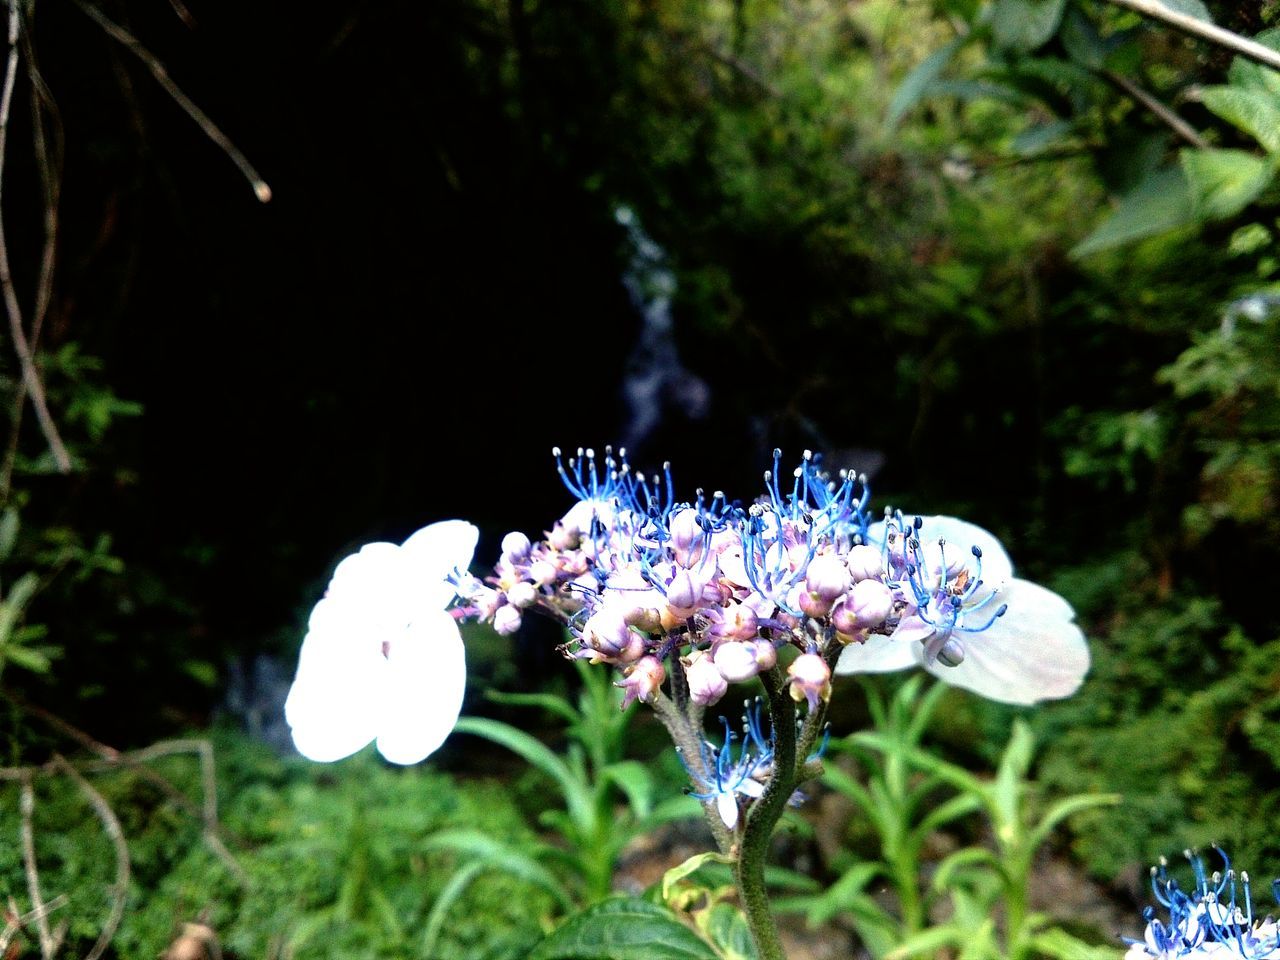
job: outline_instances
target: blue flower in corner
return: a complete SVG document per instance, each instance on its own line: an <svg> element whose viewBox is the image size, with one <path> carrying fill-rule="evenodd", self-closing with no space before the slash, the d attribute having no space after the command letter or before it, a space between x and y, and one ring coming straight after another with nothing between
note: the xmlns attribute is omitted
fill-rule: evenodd
<svg viewBox="0 0 1280 960"><path fill-rule="evenodd" d="M1223 862L1223 869L1208 875L1202 857L1189 851L1185 854L1193 867L1194 883L1190 890L1184 890L1169 874L1165 860L1151 870L1151 885L1156 900L1164 909L1166 917L1161 920L1155 907L1148 907L1142 914L1147 923L1142 940L1125 938L1130 945L1124 960L1132 960L1217 957L1223 960L1280 960L1280 926L1274 917L1254 918L1249 874L1233 870L1227 854L1215 847ZM1280 879L1272 882L1272 894L1280 904Z"/></svg>

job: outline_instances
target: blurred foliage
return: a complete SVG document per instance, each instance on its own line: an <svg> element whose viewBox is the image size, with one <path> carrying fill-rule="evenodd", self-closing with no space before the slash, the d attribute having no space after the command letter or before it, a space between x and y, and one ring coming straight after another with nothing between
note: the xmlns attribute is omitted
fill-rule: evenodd
<svg viewBox="0 0 1280 960"><path fill-rule="evenodd" d="M917 674L896 687L891 696L881 695L878 682L864 682L872 719L871 728L831 742L833 755L822 781L854 804L852 829L832 866L839 877L821 894L783 899L778 908L804 913L811 927L845 915L872 956L896 960L958 951L974 960L1018 960L1045 956L1065 960L1107 960L1117 953L1111 942L1092 945L1065 929L1075 918L1031 911L1032 878L1054 831L1071 816L1119 804L1120 796L1091 791L1054 799L1028 777L1036 745L1025 722L1016 720L993 775L977 775L936 755L934 747L922 745L948 688Z"/></svg>
<svg viewBox="0 0 1280 960"><path fill-rule="evenodd" d="M1123 793L1125 804L1095 815L1073 846L1089 870L1136 888L1143 864L1160 854L1218 839L1257 874L1277 874L1280 613L1268 591L1280 558L1280 341L1274 73L1103 2L1064 0L579 2L448 0L340 15L344 29L279 62L317 83L322 148L307 156L341 238L392 237L363 262L299 261L293 287L237 288L240 305L264 299L280 332L249 351L220 324L208 370L221 390L190 390L201 356L173 372L170 333L110 350L121 325L101 320L43 354L51 400L90 473L79 500L52 486L29 423L0 531L7 662L42 670L58 645L77 648L43 684L19 678L54 706L115 721L148 698L131 738L208 709L220 694L215 667L232 651L296 648L298 613L339 541L428 509L521 525L539 522L535 494L512 496L510 469L440 469L440 434L440 410L421 396L424 355L459 357L496 385L468 392L467 434L500 430L504 461L527 477L523 443L565 442L564 430L620 426L617 379L634 320L617 312L626 240L612 213L625 203L663 249L676 279L674 334L684 365L711 385L714 411L704 422L670 416L631 459L674 460L678 478L746 489L773 445L824 449L834 467L878 459L877 500L924 512L956 512L994 530L1025 571L1071 597L1094 644L1095 668L1081 694L1030 719L1044 753L1037 775L1049 791ZM424 919L435 871L404 890L389 879L391 911L367 891L344 894L342 878L411 859L405 833L358 869L341 872L377 834L333 796L367 789L369 816L433 817L424 796L459 799L443 779L420 771L322 787L323 773L255 767L297 811L230 766L228 795L254 797L281 830L255 835L246 809L237 822L271 852L262 883L279 887L277 927L320 937L324 923L351 920L378 943L398 942L387 917ZM995 764L1017 713L957 696L947 701L950 758L979 770ZM117 464L105 428L136 409L107 387L120 370L159 391L157 452L137 439ZM1275 44L1276 6L1183 2L1231 28ZM294 298L312 294L368 321L362 337L335 337ZM574 382L573 407L512 416L532 381ZM276 50L269 12L252 32L229 3L212 35ZM248 128L282 129L293 172L299 143L279 101L266 97ZM334 90L354 104L350 154L331 137ZM263 903L224 890L218 909L270 925ZM121 522L140 558L121 568L101 531ZM487 871L465 886L462 903L496 883L493 910L521 908ZM249 472L261 503L249 509L217 483ZM564 666L540 660L536 671L503 664L533 688ZM307 835L301 810L327 809L335 827ZM158 290L152 332L170 330L175 310ZM315 841L309 860L290 862L289 830ZM139 250L182 247L165 234L131 236ZM220 869L197 849L183 877ZM212 90L232 82L224 56L214 58ZM202 908L194 878L171 895ZM356 278L341 297L316 276ZM431 789L409 795L376 792L421 780ZM182 520L156 524L156 497ZM551 334L529 315L561 318ZM278 395L306 413L273 411ZM378 181L384 197L347 187ZM225 206L202 181L201 203ZM229 251L258 230L241 224ZM250 371L257 389L230 391ZM321 228L305 216L298 238ZM347 363L366 348L377 362Z"/></svg>
<svg viewBox="0 0 1280 960"><path fill-rule="evenodd" d="M430 847L431 836L450 830L482 828L492 840L519 848L536 843L503 784L490 780L462 781L426 768L393 769L367 751L335 767L281 759L225 729L215 736L222 823L235 839L231 847L246 876L243 884L202 841L199 821L134 771L95 775L92 780L120 817L133 864L125 918L108 956L151 957L161 954L186 922L203 921L219 935L224 957L392 957L421 955L426 917L458 865L458 852ZM57 778L38 781L34 825L42 889L46 900L64 893L70 902L51 916L51 925L69 921L67 952L83 954L96 938L107 910L106 888L112 876L113 852L100 826L71 782ZM488 871L466 886L438 933L436 956L486 960L523 958L556 907L550 896L515 873ZM0 844L0 894L28 904L19 844ZM153 766L193 799L199 797L199 772L193 761L172 757ZM4 784L0 829L6 837L18 837L17 784Z"/></svg>

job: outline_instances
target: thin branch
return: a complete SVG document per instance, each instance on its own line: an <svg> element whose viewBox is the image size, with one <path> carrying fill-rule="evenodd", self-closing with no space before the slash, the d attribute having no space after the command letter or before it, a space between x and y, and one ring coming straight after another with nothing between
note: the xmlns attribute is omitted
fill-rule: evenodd
<svg viewBox="0 0 1280 960"><path fill-rule="evenodd" d="M35 801L33 785L30 777L24 777L21 783L20 806L22 851L29 896L33 907L42 957L46 960L51 960L58 948L58 944L51 934L47 920L47 908L42 896L35 854L33 820Z"/></svg>
<svg viewBox="0 0 1280 960"><path fill-rule="evenodd" d="M1226 48L1273 69L1280 70L1280 53L1264 45L1213 24L1175 10L1156 0L1106 0L1111 3L1134 11L1151 18L1159 20L1183 32Z"/></svg>
<svg viewBox="0 0 1280 960"><path fill-rule="evenodd" d="M206 740L163 741L141 750L125 753L98 741L83 731L42 707L30 703L8 690L4 694L21 709L39 718L100 757L101 762L78 765L84 772L97 772L124 767L132 770L157 787L178 806L202 821L204 828L203 839L240 883L247 885L249 881L247 873L227 847L225 840L236 840L217 819L216 776L212 747ZM145 765L144 761L163 756L192 752L199 754L202 774L203 802L200 808L165 777ZM0 769L0 780L19 778L25 769L47 775L52 769L51 765L38 768Z"/></svg>
<svg viewBox="0 0 1280 960"><path fill-rule="evenodd" d="M9 51L3 87L0 91L0 285L9 319L10 331L22 371L25 391L31 397L37 420L59 471L65 474L71 471L71 460L50 413L31 349L24 327L21 308L18 301L8 258L2 213L3 171L6 148L9 113L15 84L19 57L19 15L16 0L8 0L8 37Z"/></svg>
<svg viewBox="0 0 1280 960"><path fill-rule="evenodd" d="M43 916L47 915L69 903L66 895L59 895L43 905L42 909L34 909L24 914L19 913L16 902L11 896L8 900L8 909L5 919L5 927L0 933L0 956L9 957L8 950L13 940L23 927Z"/></svg>
<svg viewBox="0 0 1280 960"><path fill-rule="evenodd" d="M272 196L271 189L245 156L213 122L171 79L163 63L126 30L108 18L98 9L84 0L72 1L110 36L136 56L150 71L157 82L203 131L236 165L252 186L257 197L263 203L269 202Z"/></svg>
<svg viewBox="0 0 1280 960"><path fill-rule="evenodd" d="M1147 91L1122 75L1109 71L1102 71L1104 78L1120 89L1128 96L1145 108L1191 145L1199 149L1206 149L1209 145L1190 124L1181 118L1178 114Z"/></svg>
<svg viewBox="0 0 1280 960"><path fill-rule="evenodd" d="M75 782L92 806L113 845L116 856L116 879L108 891L111 901L108 917L93 948L86 955L85 960L98 960L106 950L114 936L123 917L130 874L129 850L118 818L106 800L75 768L59 755L55 755L52 762Z"/></svg>

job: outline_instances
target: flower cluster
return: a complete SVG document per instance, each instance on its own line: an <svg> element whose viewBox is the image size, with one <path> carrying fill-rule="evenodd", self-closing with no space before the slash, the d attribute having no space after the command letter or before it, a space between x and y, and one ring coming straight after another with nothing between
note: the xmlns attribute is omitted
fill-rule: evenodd
<svg viewBox="0 0 1280 960"><path fill-rule="evenodd" d="M1131 945L1124 960L1142 960L1153 957L1165 960L1187 957L1241 958L1245 960L1280 960L1280 924L1271 916L1255 920L1248 874L1234 871L1226 854L1218 849L1224 869L1207 874L1202 857L1187 851L1194 875L1194 886L1185 892L1169 874L1165 860L1151 870L1151 883L1155 898L1167 914L1167 920L1160 920L1154 907L1148 907L1143 914L1147 924L1142 940L1125 939ZM1280 904L1280 879L1272 882L1272 892Z"/></svg>
<svg viewBox="0 0 1280 960"><path fill-rule="evenodd" d="M700 490L691 501L676 501L668 464L656 478L632 471L624 452L605 449L602 459L589 449L567 458L554 451L560 475L577 502L537 543L520 533L508 534L492 578L457 585L470 614L512 633L530 610L550 614L567 624L573 637L562 649L567 656L622 669L626 700L651 700L665 680L670 656L677 654L693 703L711 705L729 688L777 665L782 648L796 648L786 670L790 693L813 712L830 696L833 664L840 673L896 670L919 664L949 681L1003 702L1022 703L1067 696L1077 688L1089 666L1087 647L1067 602L1045 588L1013 577L1009 557L991 533L947 516L908 520L898 513L870 523L866 477L844 472L834 479L820 469L818 458L807 451L786 488L782 485L778 450L762 496L748 505Z"/></svg>
<svg viewBox="0 0 1280 960"><path fill-rule="evenodd" d="M669 465L654 477L632 471L623 450L599 458L589 449L567 458L554 451L558 472L577 502L536 542L519 532L506 535L493 574L482 581L467 571L479 536L475 527L458 519L430 525L400 544L374 543L342 561L311 617L285 714L300 752L315 760L337 760L376 740L380 753L396 763L416 763L439 746L457 719L465 683L465 663L457 619L480 619L504 635L515 632L529 612L548 614L566 624L572 638L560 648L566 656L617 667L625 703L653 700L675 668L680 691L699 707L717 703L730 688L778 665L780 652L789 647L786 682L792 697L815 715L830 696L832 673L893 671L919 664L948 681L1000 701L1023 704L1072 694L1089 668L1088 648L1066 601L1042 587L1013 577L1011 561L995 537L978 527L949 517L906 518L898 512L870 522L867 478L850 473L830 477L808 451L783 485L780 452L775 451L762 496L747 504L699 489L692 500L676 501ZM752 775L730 776L735 794L751 788Z"/></svg>

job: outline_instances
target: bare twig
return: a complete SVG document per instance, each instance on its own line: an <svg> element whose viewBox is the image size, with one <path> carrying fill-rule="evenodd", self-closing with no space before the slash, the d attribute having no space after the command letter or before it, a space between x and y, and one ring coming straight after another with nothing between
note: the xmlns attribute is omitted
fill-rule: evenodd
<svg viewBox="0 0 1280 960"><path fill-rule="evenodd" d="M1280 70L1280 52L1230 31L1176 10L1156 0L1107 0L1113 4L1129 9L1151 18L1159 20L1183 32L1226 48L1273 69Z"/></svg>
<svg viewBox="0 0 1280 960"><path fill-rule="evenodd" d="M27 337L10 267L5 238L2 210L3 184L3 171L6 148L9 113L16 80L19 55L18 45L20 18L16 0L8 0L8 40L9 50L3 86L0 90L0 285L9 319L10 332L22 371L24 391L30 395L37 420L59 471L68 474L71 469L71 460L49 411L44 392L34 360L33 351Z"/></svg>
<svg viewBox="0 0 1280 960"><path fill-rule="evenodd" d="M33 785L30 777L24 777L21 783L20 813L21 817L21 839L24 865L29 895L33 908L42 957L46 960L51 960L59 946L50 931L47 919L47 908L42 896L35 854L33 820L35 802Z"/></svg>
<svg viewBox="0 0 1280 960"><path fill-rule="evenodd" d="M24 914L20 913L13 897L9 897L4 929L0 931L0 956L8 956L7 951L13 940L22 928L41 917L49 914L67 904L68 898L64 895L59 895L43 905L42 909L34 909Z"/></svg>
<svg viewBox="0 0 1280 960"><path fill-rule="evenodd" d="M203 131L236 165L252 186L257 197L263 203L269 202L272 196L271 189L244 155L212 121L172 80L162 62L125 29L108 18L98 9L84 0L73 0L76 6L92 19L110 36L136 56L150 71L157 82Z"/></svg>
<svg viewBox="0 0 1280 960"><path fill-rule="evenodd" d="M86 955L85 960L98 960L106 950L118 928L123 916L130 874L129 850L118 818L106 800L75 768L59 755L55 755L52 762L75 782L95 811L113 845L116 856L116 879L107 892L112 900L107 919L93 948Z"/></svg>
<svg viewBox="0 0 1280 960"><path fill-rule="evenodd" d="M1103 71L1102 75L1110 82L1172 129L1177 134L1194 147L1201 149L1207 148L1209 145L1190 124L1181 118L1178 114L1147 91L1122 75L1109 71Z"/></svg>
<svg viewBox="0 0 1280 960"><path fill-rule="evenodd" d="M218 820L216 792L216 773L212 747L206 740L185 740L163 741L141 750L124 753L99 741L55 714L25 700L9 691L4 693L21 709L39 718L100 757L100 762L77 765L82 771L90 773L125 767L134 771L163 792L169 799L202 822L204 841L240 883L248 885L248 876L225 842L236 839L233 834L228 833ZM145 765L146 761L165 756L193 752L198 754L201 766L203 799L199 807L165 777ZM0 780L19 779L25 770L42 776L54 772L52 764L34 768L0 768Z"/></svg>

